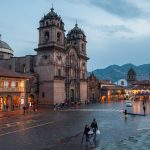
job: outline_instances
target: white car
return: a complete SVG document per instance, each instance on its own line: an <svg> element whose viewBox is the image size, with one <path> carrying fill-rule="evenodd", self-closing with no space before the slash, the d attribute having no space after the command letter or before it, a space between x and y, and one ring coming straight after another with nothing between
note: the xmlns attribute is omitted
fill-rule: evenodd
<svg viewBox="0 0 150 150"><path fill-rule="evenodd" d="M127 99L125 105L128 107L132 107L133 106L132 101L128 100Z"/></svg>

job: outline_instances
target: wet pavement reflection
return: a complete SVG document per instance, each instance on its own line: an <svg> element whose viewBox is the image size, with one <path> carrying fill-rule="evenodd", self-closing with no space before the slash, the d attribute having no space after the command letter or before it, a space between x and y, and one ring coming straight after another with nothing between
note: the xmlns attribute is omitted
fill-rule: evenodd
<svg viewBox="0 0 150 150"><path fill-rule="evenodd" d="M144 114L143 105L143 101L132 101L132 106L130 107L125 105L125 109L126 109L128 113L140 114ZM150 102L148 101L147 100L145 104L146 108L146 111L145 111L147 115L150 114Z"/></svg>
<svg viewBox="0 0 150 150"><path fill-rule="evenodd" d="M99 103L87 105L82 105L79 109L74 108L57 111L45 111L35 114L37 115L31 114L27 115L23 115L19 117L9 117L1 118L0 129L0 143L4 143L0 145L0 150L12 150L12 148L20 150L30 150L28 149L37 150L86 150L85 140L81 146L81 141L85 124L90 124L94 117L96 118L101 134L97 138L95 147L100 149L104 148L111 143L115 143L119 141L127 138L137 133L137 129L140 130L147 128L150 128L150 102L146 102L146 116L136 116L128 115L126 121L123 112L126 108L130 112L139 114L143 114L143 105L142 101L134 102L132 107L126 107L126 101L119 101L121 102L103 103Z"/></svg>

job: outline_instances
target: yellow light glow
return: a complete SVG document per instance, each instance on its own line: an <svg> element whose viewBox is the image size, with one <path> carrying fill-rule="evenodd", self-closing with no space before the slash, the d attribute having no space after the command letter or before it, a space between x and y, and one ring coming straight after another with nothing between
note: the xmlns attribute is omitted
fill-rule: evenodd
<svg viewBox="0 0 150 150"><path fill-rule="evenodd" d="M136 94L138 93L138 90L133 90L133 93Z"/></svg>
<svg viewBox="0 0 150 150"><path fill-rule="evenodd" d="M22 89L24 86L24 81L21 81L20 85Z"/></svg>

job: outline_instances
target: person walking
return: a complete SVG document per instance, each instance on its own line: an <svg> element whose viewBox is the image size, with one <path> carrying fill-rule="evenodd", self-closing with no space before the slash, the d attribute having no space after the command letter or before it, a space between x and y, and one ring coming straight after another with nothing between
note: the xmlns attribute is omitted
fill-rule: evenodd
<svg viewBox="0 0 150 150"><path fill-rule="evenodd" d="M144 103L143 108L144 114L145 116L146 107Z"/></svg>
<svg viewBox="0 0 150 150"><path fill-rule="evenodd" d="M94 136L94 141L96 141L96 131L98 130L98 126L95 118L94 118L91 124L91 128L93 128Z"/></svg>
<svg viewBox="0 0 150 150"><path fill-rule="evenodd" d="M88 133L89 139L89 141L90 147L94 148L93 147L95 146L94 141L95 135L94 130L91 126L90 129Z"/></svg>
<svg viewBox="0 0 150 150"><path fill-rule="evenodd" d="M145 105L145 101L143 99L143 107Z"/></svg>
<svg viewBox="0 0 150 150"><path fill-rule="evenodd" d="M90 129L89 125L85 125L85 126L82 138L82 142L83 144L84 135L86 139L86 146L90 145L89 144L89 134L88 134L90 130Z"/></svg>
<svg viewBox="0 0 150 150"><path fill-rule="evenodd" d="M125 120L127 119L127 110L126 108L124 112Z"/></svg>
<svg viewBox="0 0 150 150"><path fill-rule="evenodd" d="M25 115L26 109L25 104L23 107L23 115Z"/></svg>

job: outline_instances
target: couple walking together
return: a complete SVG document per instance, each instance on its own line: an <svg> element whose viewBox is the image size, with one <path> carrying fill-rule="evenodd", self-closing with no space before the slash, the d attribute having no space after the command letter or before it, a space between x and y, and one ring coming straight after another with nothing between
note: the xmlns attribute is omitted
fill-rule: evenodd
<svg viewBox="0 0 150 150"><path fill-rule="evenodd" d="M96 137L96 133L98 130L98 126L95 118L94 118L90 126L89 125L85 125L84 133L83 134L83 138L85 135L86 139L86 146L89 146L94 147L95 145Z"/></svg>

